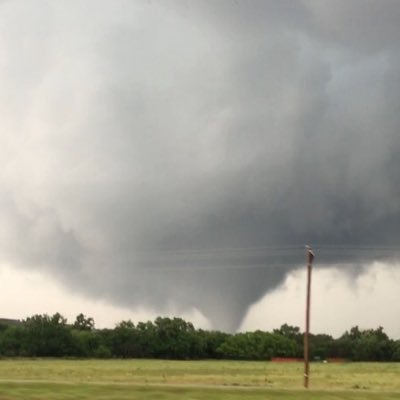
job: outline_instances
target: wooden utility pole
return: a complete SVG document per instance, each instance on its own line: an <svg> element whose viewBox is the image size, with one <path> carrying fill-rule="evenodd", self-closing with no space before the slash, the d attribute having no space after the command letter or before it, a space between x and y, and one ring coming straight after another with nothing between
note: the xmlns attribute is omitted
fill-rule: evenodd
<svg viewBox="0 0 400 400"><path fill-rule="evenodd" d="M307 287L306 310L306 327L304 335L304 387L307 388L309 387L309 342L310 320L310 311L311 289L311 285L312 263L314 258L314 254L310 246L306 246L307 264Z"/></svg>

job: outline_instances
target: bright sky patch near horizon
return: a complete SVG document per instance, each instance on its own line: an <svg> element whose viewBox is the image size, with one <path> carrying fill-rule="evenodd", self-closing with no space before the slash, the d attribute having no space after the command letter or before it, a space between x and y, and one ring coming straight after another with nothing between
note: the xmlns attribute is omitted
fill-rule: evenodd
<svg viewBox="0 0 400 400"><path fill-rule="evenodd" d="M397 265L386 265L376 263L369 266L354 280L341 270L333 268L313 271L311 328L313 333L325 333L338 337L356 324L362 329L376 328L382 326L387 334L394 339L400 339L400 330L397 323L397 317L400 312L400 305L397 301L400 282L400 272ZM22 272L3 265L0 269L1 290L0 295L0 311L3 317L22 319L35 314L53 314L59 311L71 324L80 312L94 318L97 328L113 328L118 322L129 319L136 323L142 321L153 320L158 316L157 311L143 308L132 309L115 306L70 292L53 279L37 272ZM238 331L253 331L258 329L271 331L286 323L304 328L304 316L306 281L306 270L298 269L288 274L282 284L255 304L251 306ZM178 316L193 323L196 328L212 329L211 323L197 309L181 314L177 313L171 304L166 316L174 317Z"/></svg>

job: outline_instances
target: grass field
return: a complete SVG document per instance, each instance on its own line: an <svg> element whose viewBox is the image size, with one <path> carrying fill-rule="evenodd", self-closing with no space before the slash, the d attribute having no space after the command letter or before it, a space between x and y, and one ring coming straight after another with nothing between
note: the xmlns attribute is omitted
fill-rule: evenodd
<svg viewBox="0 0 400 400"><path fill-rule="evenodd" d="M0 400L61 399L149 399L228 400L244 399L323 400L353 399L400 400L400 364L392 363L311 364L311 390L305 391L302 387L302 363L245 362L225 361L176 361L140 360L0 360Z"/></svg>

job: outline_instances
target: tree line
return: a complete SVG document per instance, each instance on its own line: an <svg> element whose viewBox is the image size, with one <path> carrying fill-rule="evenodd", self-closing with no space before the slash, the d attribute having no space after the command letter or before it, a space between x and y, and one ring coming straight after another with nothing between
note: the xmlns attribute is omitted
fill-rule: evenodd
<svg viewBox="0 0 400 400"><path fill-rule="evenodd" d="M285 324L271 332L259 331L231 334L218 331L211 331L194 328L193 324L180 318L168 318L158 317L153 321L134 323L129 320L118 323L114 329L95 329L94 319L78 314L73 324L68 324L66 319L60 313L52 315L34 315L16 324L0 323L0 357L63 357L92 358L147 358L170 359L223 359L246 360L270 360L276 357L303 358L303 334L298 327ZM333 358L341 358L354 361L400 361L400 341L389 338L382 328L361 330L356 326L337 338L324 334L310 335L310 359L321 360Z"/></svg>

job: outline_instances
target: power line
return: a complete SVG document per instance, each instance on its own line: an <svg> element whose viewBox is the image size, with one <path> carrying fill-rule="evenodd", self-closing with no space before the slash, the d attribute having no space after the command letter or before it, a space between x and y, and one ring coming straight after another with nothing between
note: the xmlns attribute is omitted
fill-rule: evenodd
<svg viewBox="0 0 400 400"><path fill-rule="evenodd" d="M304 250L304 245L272 245L270 246L242 247L232 248L218 248L196 249L168 250L151 249L147 250L140 250L134 253L139 256L154 255L188 255L221 254L246 253L295 253ZM330 245L324 244L314 246L315 249L321 250L325 253L332 252L349 252L353 251L366 252L370 252L374 251L400 253L400 245L397 246L377 245L372 246L368 245Z"/></svg>
<svg viewBox="0 0 400 400"><path fill-rule="evenodd" d="M150 250L134 252L136 268L138 270L181 271L206 270L251 270L276 269L293 270L298 266L305 246L292 244L284 245L271 245L247 247L218 248L171 250ZM322 244L313 246L318 253L320 266L332 266L339 265L347 269L360 268L360 264L370 263L376 261L400 259L400 246L388 245L349 245Z"/></svg>
<svg viewBox="0 0 400 400"><path fill-rule="evenodd" d="M224 264L202 265L184 265L180 266L156 265L148 265L144 267L135 268L135 270L142 271L183 271L181 272L190 271L214 271L223 270L227 271L232 270L278 270L280 269L288 272L297 270L301 268L301 264L285 263L272 263L270 264L256 264L230 265ZM320 270L325 270L332 269L339 265L341 271L354 270L362 270L370 267L359 263L364 262L372 262L369 260L360 261L357 263L349 263L347 259L345 262L326 263L321 265Z"/></svg>

